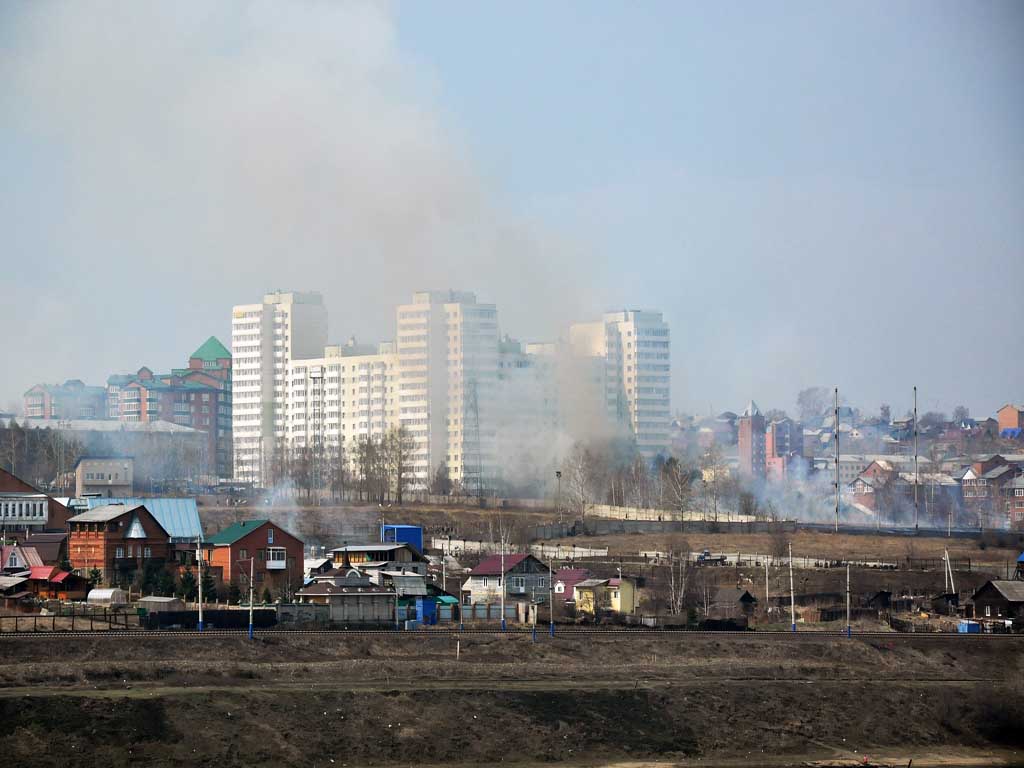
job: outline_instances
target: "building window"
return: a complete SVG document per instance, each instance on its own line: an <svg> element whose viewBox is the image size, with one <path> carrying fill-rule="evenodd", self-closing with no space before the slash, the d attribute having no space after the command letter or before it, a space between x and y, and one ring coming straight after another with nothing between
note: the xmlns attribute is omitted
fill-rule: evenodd
<svg viewBox="0 0 1024 768"><path fill-rule="evenodd" d="M115 549L115 558L119 559L124 557L124 548L121 546L117 546Z"/></svg>
<svg viewBox="0 0 1024 768"><path fill-rule="evenodd" d="M249 555L247 549L243 548L239 550L239 559L244 560L248 559Z"/></svg>
<svg viewBox="0 0 1024 768"><path fill-rule="evenodd" d="M987 617L991 617L991 606L986 604L985 609L985 616Z"/></svg>
<svg viewBox="0 0 1024 768"><path fill-rule="evenodd" d="M261 549L260 549L258 550L257 551L257 559L262 563L265 559L265 550Z"/></svg>
<svg viewBox="0 0 1024 768"><path fill-rule="evenodd" d="M274 529L270 528L267 533L267 544L274 544Z"/></svg>
<svg viewBox="0 0 1024 768"><path fill-rule="evenodd" d="M151 558L152 556L151 547L147 546L143 548L143 557L147 559Z"/></svg>

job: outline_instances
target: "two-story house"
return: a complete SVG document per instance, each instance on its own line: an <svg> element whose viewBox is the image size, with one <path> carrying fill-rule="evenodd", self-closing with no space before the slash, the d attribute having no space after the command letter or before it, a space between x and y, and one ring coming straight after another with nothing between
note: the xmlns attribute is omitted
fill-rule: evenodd
<svg viewBox="0 0 1024 768"><path fill-rule="evenodd" d="M271 521L267 520L249 520L236 523L208 538L207 543L213 547L210 557L210 566L221 569L223 582L237 586L244 592L248 589L250 572L253 577L253 589L258 598L266 588L274 596L290 597L304 582L303 564L304 546L302 541Z"/></svg>
<svg viewBox="0 0 1024 768"><path fill-rule="evenodd" d="M506 602L547 602L548 596L549 567L531 554L499 554L486 557L473 569L462 586L465 604L498 603L504 591Z"/></svg>
<svg viewBox="0 0 1024 768"><path fill-rule="evenodd" d="M102 581L109 584L129 584L134 578L135 572L145 567L146 563L155 562L164 565L172 559L173 547L170 535L144 505L113 504L94 508L68 519L69 537L69 559L73 569L87 577L94 568L100 572Z"/></svg>

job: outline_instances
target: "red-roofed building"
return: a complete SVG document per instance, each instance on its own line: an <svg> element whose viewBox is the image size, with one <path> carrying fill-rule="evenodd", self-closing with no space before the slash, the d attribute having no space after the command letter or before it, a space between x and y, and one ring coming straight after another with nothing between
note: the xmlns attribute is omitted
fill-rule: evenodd
<svg viewBox="0 0 1024 768"><path fill-rule="evenodd" d="M526 554L506 554L486 556L476 567L471 570L468 578L462 587L466 604L489 603L499 603L504 589L506 602L546 602L548 595L548 566L532 555Z"/></svg>
<svg viewBox="0 0 1024 768"><path fill-rule="evenodd" d="M28 579L29 590L39 599L66 600L77 600L86 598L88 591L88 580L84 578L52 566L33 566Z"/></svg>
<svg viewBox="0 0 1024 768"><path fill-rule="evenodd" d="M576 584L590 578L592 573L587 569L577 568L561 568L554 574L554 600L564 602L573 600L573 589Z"/></svg>

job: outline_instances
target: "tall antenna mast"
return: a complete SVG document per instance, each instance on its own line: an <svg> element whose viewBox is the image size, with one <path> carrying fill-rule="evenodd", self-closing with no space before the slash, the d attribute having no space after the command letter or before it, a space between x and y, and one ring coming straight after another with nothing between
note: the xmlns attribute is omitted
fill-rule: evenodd
<svg viewBox="0 0 1024 768"><path fill-rule="evenodd" d="M914 454L915 479L914 484L914 516L915 530L917 530L919 521L918 516L919 512L918 507L918 488L920 480L918 454L918 421L917 398L917 388L915 384L913 389L914 395L913 426Z"/></svg>
<svg viewBox="0 0 1024 768"><path fill-rule="evenodd" d="M835 452L834 464L835 474L835 530L837 534L839 530L840 502L840 484L839 463L840 451L839 410L838 387L835 388L834 422Z"/></svg>

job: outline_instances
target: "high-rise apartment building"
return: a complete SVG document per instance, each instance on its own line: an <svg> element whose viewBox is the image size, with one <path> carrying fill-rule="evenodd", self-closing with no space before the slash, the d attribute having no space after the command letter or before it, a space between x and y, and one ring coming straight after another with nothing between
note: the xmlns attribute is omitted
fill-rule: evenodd
<svg viewBox="0 0 1024 768"><path fill-rule="evenodd" d="M262 303L235 306L232 313L233 395L233 435L235 478L260 485L265 482L268 463L278 447L283 447L287 433L286 375L289 362L303 359L323 357L327 336L327 315L320 293L276 292L264 295Z"/></svg>
<svg viewBox="0 0 1024 768"><path fill-rule="evenodd" d="M765 478L766 472L765 435L766 429L765 420L756 404L751 400L741 417L737 418L739 473L745 477Z"/></svg>
<svg viewBox="0 0 1024 768"><path fill-rule="evenodd" d="M312 448L316 457L338 457L340 448L344 452L350 467L354 464L359 440L370 437L381 438L398 425L397 395L398 377L398 357L391 342L374 346L359 345L352 340L346 345L327 346L319 358L295 360L288 363L286 379L287 417L287 445L293 451Z"/></svg>
<svg viewBox="0 0 1024 768"><path fill-rule="evenodd" d="M488 478L493 478L497 470L493 410L497 383L498 341L497 311L494 304L479 304L474 293L448 290L416 292L411 303L397 307L398 403L399 423L408 430L414 444L411 482L425 487L439 466L446 465L452 480L472 494L487 486Z"/></svg>
<svg viewBox="0 0 1024 768"><path fill-rule="evenodd" d="M602 410L610 422L632 435L641 454L648 458L667 453L669 448L671 415L670 405L671 372L670 349L670 331L660 312L636 310L605 313L601 322L573 324L570 328L570 344L576 357L604 360Z"/></svg>

